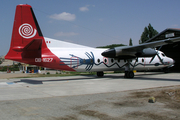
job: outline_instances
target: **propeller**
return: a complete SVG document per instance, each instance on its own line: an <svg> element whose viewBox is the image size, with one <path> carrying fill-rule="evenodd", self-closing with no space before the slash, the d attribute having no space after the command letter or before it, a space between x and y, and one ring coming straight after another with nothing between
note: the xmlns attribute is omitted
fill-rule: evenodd
<svg viewBox="0 0 180 120"><path fill-rule="evenodd" d="M164 65L163 59L161 59L161 58L158 53L157 55L161 63Z"/></svg>
<svg viewBox="0 0 180 120"><path fill-rule="evenodd" d="M153 56L149 63L151 63L154 59L157 54Z"/></svg>

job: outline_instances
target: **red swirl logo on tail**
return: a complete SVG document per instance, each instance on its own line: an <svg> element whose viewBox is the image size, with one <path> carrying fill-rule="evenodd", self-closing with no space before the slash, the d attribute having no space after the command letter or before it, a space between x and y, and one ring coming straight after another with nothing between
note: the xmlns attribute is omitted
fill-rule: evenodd
<svg viewBox="0 0 180 120"><path fill-rule="evenodd" d="M32 29L34 28L29 24L26 23L22 24L19 28L19 34L24 38L28 39L34 37L36 35L37 31L36 29Z"/></svg>

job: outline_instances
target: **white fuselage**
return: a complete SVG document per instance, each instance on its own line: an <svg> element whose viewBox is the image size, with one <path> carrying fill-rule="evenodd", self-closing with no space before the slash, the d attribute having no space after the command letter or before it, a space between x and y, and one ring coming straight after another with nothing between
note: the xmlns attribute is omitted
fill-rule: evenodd
<svg viewBox="0 0 180 120"><path fill-rule="evenodd" d="M119 58L117 59L111 58L107 58L102 56L101 53L107 49L105 49L93 48L79 45L61 41L55 40L49 38L45 38L45 39L47 46L53 54L54 54L61 60L60 67L62 63L62 62L67 65L71 68L78 72L91 71L109 71L124 70L127 62L127 61L128 60ZM163 52L159 51L157 51L157 52L159 56L158 58L157 54L154 58L150 57L144 57L146 58L139 57L138 59L134 59L130 60L130 68L132 68L136 70L145 70L160 69L165 67L169 67L173 65L174 63L173 59L170 58L165 56ZM163 60L163 64L162 62Z"/></svg>

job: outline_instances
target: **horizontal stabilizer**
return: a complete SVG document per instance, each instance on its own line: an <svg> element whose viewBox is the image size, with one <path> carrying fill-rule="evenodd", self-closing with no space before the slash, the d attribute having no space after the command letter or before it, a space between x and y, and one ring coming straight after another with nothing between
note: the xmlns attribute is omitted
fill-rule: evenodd
<svg viewBox="0 0 180 120"><path fill-rule="evenodd" d="M27 46L24 47L26 48L22 49L26 51L27 49L28 51L31 50L40 50L41 48L42 43L42 39L36 39L32 40Z"/></svg>

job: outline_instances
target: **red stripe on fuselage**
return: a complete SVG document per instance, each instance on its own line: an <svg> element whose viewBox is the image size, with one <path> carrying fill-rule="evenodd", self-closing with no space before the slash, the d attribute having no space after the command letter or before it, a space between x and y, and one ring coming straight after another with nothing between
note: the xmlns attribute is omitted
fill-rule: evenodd
<svg viewBox="0 0 180 120"><path fill-rule="evenodd" d="M41 58L42 62L41 61L42 66L44 66L50 68L61 70L74 71L75 71L75 70L71 68L67 65L65 64L62 65L63 62L54 54L50 51L45 42L45 40L43 40L42 47L42 51L41 55L42 54Z"/></svg>

